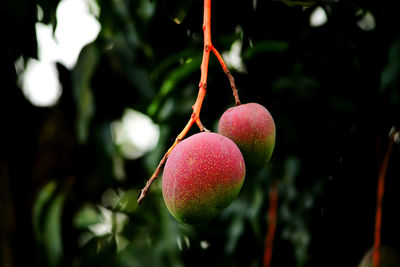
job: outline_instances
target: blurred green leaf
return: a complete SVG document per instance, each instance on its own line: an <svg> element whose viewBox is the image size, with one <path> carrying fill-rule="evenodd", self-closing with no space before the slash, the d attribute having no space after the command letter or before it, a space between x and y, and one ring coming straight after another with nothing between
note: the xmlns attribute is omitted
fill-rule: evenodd
<svg viewBox="0 0 400 267"><path fill-rule="evenodd" d="M150 99L154 97L155 92L148 73L145 69L136 62L139 49L139 47L146 53L150 55L153 53L150 47L146 46L142 41L140 41L135 28L132 23L129 34L125 35L119 34L115 36L112 40L113 49L111 50L112 54L112 58L111 62L113 67L116 72L122 73L131 84L138 90L142 97L146 99Z"/></svg>
<svg viewBox="0 0 400 267"><path fill-rule="evenodd" d="M132 190L128 190L122 193L122 195L118 203L117 208L119 210L125 212L130 213L134 212L137 208L138 207L137 202L137 197L139 193L139 190L130 189Z"/></svg>
<svg viewBox="0 0 400 267"><path fill-rule="evenodd" d="M190 76L193 72L198 70L201 63L201 55L197 54L192 57L178 67L171 71L168 75L164 80L158 93L149 107L147 113L151 116L156 116L165 101L166 97L176 88L181 81Z"/></svg>
<svg viewBox="0 0 400 267"><path fill-rule="evenodd" d="M39 240L41 239L42 225L42 216L45 211L46 206L51 199L57 187L57 185L55 181L50 181L46 186L41 189L37 197L33 206L33 228L37 239Z"/></svg>
<svg viewBox="0 0 400 267"><path fill-rule="evenodd" d="M99 53L95 44L91 43L83 48L80 54L77 62L71 74L72 78L72 84L77 110L77 116L76 123L78 142L85 143L88 137L90 124L94 114L94 96L91 87L91 80L97 66L99 59Z"/></svg>
<svg viewBox="0 0 400 267"><path fill-rule="evenodd" d="M86 204L76 213L73 220L75 228L76 227L82 229L86 228L91 225L98 223L101 221L101 216L99 212L96 207L92 204Z"/></svg>
<svg viewBox="0 0 400 267"><path fill-rule="evenodd" d="M62 225L61 223L63 207L66 195L66 190L64 189L58 192L58 186L55 181L51 181L40 191L33 207L33 222L34 230L41 248L43 249L46 256L45 261L47 266L59 266L63 256L62 233Z"/></svg>
<svg viewBox="0 0 400 267"><path fill-rule="evenodd" d="M62 233L62 222L61 224L62 211L65 198L65 192L61 192L55 196L49 207L44 221L43 238L45 248L50 266L59 266L61 262L63 254Z"/></svg>
<svg viewBox="0 0 400 267"><path fill-rule="evenodd" d="M180 24L182 23L188 11L192 5L194 1L195 0L165 0L164 3L165 9L167 14L175 23Z"/></svg>
<svg viewBox="0 0 400 267"><path fill-rule="evenodd" d="M117 245L117 251L119 252L123 250L128 246L129 242L130 241L123 236L124 235L118 234L115 237L116 247Z"/></svg>
<svg viewBox="0 0 400 267"><path fill-rule="evenodd" d="M254 44L243 53L243 60L247 60L264 53L280 53L285 51L288 50L289 46L288 42L284 41L276 40L262 40L264 41L259 41Z"/></svg>
<svg viewBox="0 0 400 267"><path fill-rule="evenodd" d="M381 91L384 91L391 88L396 88L399 83L400 67L400 37L398 37L393 43L390 48L388 55L388 60L386 66L383 68L381 76Z"/></svg>
<svg viewBox="0 0 400 267"><path fill-rule="evenodd" d="M156 4L151 1L147 0L140 0L140 2L137 9L137 14L142 20L147 21L151 19L156 9Z"/></svg>
<svg viewBox="0 0 400 267"><path fill-rule="evenodd" d="M152 70L151 77L153 80L157 80L161 77L163 73L167 73L168 69L172 68L178 63L184 60L184 59L188 59L192 57L193 55L198 53L199 51L195 50L192 48L188 48L182 50L167 57L159 62L156 67Z"/></svg>
<svg viewBox="0 0 400 267"><path fill-rule="evenodd" d="M234 217L232 222L229 226L227 230L228 232L228 240L227 240L225 249L227 253L232 254L235 249L239 240L240 236L243 234L244 230L244 217L238 213L238 215ZM245 207L242 207L242 213L245 209Z"/></svg>
<svg viewBox="0 0 400 267"><path fill-rule="evenodd" d="M103 193L102 198L102 205L105 207L110 208L113 210L122 212L126 212L130 213L136 210L137 206L137 197L139 193L139 190L135 189L125 190L118 188L120 189L115 190L111 188L109 188Z"/></svg>

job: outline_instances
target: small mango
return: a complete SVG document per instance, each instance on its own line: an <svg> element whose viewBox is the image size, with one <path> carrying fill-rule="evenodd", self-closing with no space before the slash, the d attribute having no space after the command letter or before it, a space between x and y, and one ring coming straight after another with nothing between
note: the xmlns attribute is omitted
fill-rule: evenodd
<svg viewBox="0 0 400 267"><path fill-rule="evenodd" d="M262 167L270 160L275 146L276 132L274 120L269 111L263 106L257 103L246 103L230 108L224 112L220 119L218 127L218 133L227 137L236 143L240 149L246 162L247 167L251 169L257 169Z"/></svg>

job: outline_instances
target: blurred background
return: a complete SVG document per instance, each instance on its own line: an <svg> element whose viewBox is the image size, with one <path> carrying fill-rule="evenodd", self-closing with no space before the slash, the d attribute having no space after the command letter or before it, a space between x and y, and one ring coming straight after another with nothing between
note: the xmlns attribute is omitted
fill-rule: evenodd
<svg viewBox="0 0 400 267"><path fill-rule="evenodd" d="M271 162L259 171L248 172L240 195L220 216L208 223L192 226L180 225L170 216L163 202L159 177L140 207L136 203L138 194L164 154L187 122L197 95L203 44L202 26L203 2L198 0L54 0L5 0L0 12L3 23L0 106L0 266L13 266L47 266L261 266L268 223L269 191L274 181L279 181L277 223L271 266L357 266L373 244L377 179L380 165L387 148L390 129L400 126L400 11L398 1L260 1L212 1L212 41L225 59L235 79L242 103L257 102L268 108L276 121L277 141ZM400 248L400 219L398 212L400 201L400 147L395 145L388 166L382 218L382 243L396 250ZM234 104L230 85L216 58L211 56L207 92L201 115L204 126L214 131L223 112ZM194 125L188 135L199 131Z"/></svg>

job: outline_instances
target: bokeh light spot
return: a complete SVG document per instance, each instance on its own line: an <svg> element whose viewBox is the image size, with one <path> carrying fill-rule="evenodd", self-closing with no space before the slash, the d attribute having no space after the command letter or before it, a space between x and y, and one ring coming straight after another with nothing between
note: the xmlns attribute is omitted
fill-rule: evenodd
<svg viewBox="0 0 400 267"><path fill-rule="evenodd" d="M139 112L132 109L126 109L121 120L112 123L112 128L115 144L119 146L123 156L129 159L135 159L154 149L157 145L160 133L159 130L159 126L153 123L149 117Z"/></svg>
<svg viewBox="0 0 400 267"><path fill-rule="evenodd" d="M322 7L318 7L311 13L310 18L310 26L314 27L318 27L324 25L327 21L327 15L325 11Z"/></svg>

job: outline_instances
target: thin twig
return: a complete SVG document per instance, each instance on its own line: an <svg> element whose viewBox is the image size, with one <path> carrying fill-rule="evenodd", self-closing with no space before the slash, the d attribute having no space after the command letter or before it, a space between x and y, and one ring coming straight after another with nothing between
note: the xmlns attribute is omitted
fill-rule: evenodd
<svg viewBox="0 0 400 267"><path fill-rule="evenodd" d="M217 58L221 65L230 82L231 87L233 92L233 95L235 99L235 106L237 106L241 104L238 93L238 89L236 87L234 79L226 65L222 57L215 47L212 47L212 51Z"/></svg>

